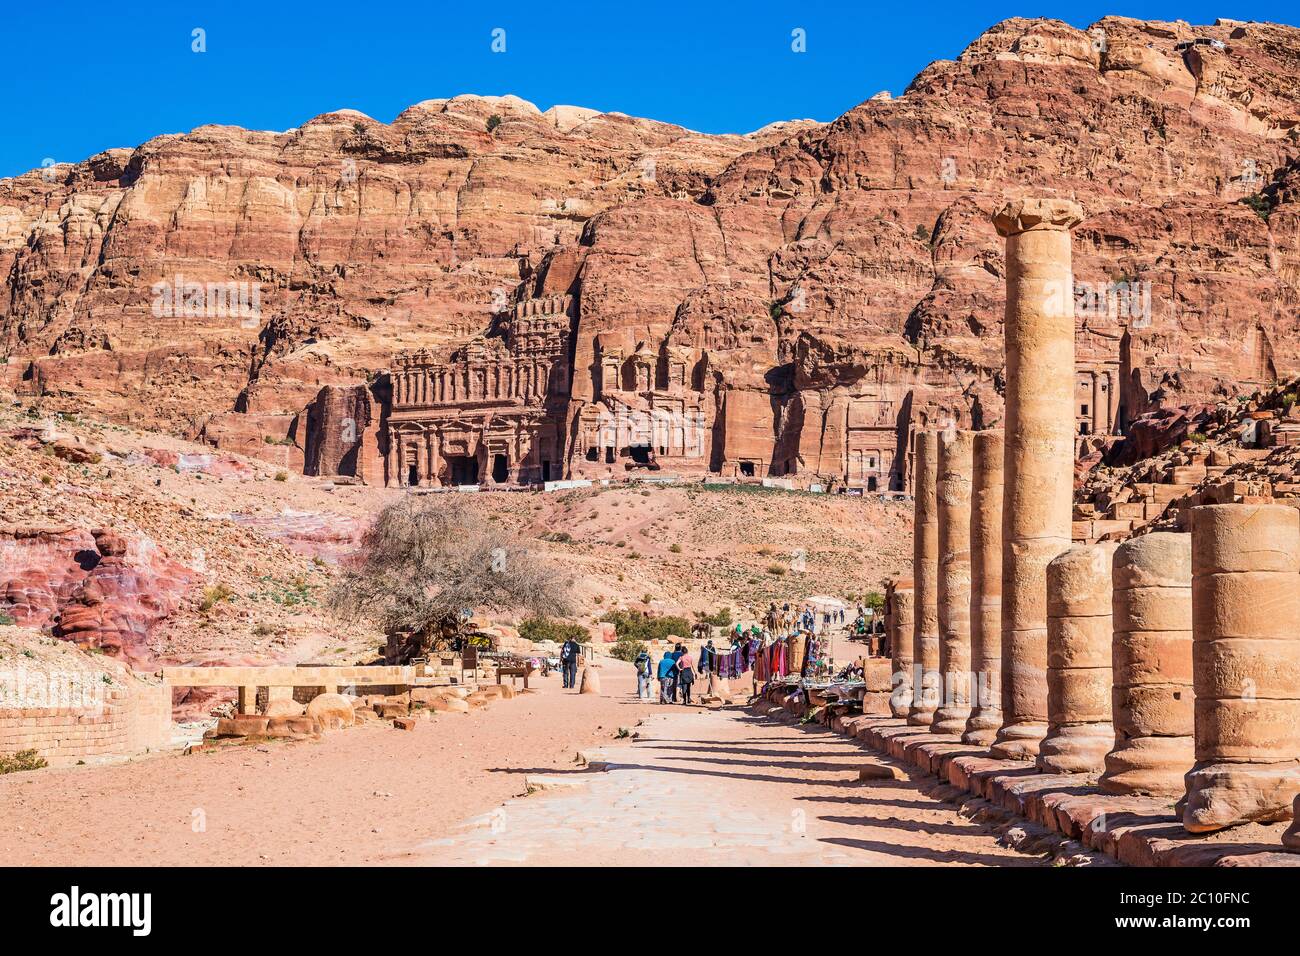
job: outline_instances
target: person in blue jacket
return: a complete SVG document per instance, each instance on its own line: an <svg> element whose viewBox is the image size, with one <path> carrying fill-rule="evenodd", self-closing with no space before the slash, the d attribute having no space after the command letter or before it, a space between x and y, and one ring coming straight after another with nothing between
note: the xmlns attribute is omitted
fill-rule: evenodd
<svg viewBox="0 0 1300 956"><path fill-rule="evenodd" d="M657 674L660 685L660 704L670 703L670 698L675 690L675 681L676 659L671 653L665 653L658 663Z"/></svg>

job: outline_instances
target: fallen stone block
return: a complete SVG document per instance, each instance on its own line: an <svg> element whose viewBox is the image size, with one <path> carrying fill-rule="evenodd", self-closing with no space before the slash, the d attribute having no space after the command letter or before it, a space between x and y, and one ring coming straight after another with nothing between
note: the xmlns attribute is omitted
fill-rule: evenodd
<svg viewBox="0 0 1300 956"><path fill-rule="evenodd" d="M434 698L430 703L427 708L434 713L469 713L471 706L467 700L452 696Z"/></svg>
<svg viewBox="0 0 1300 956"><path fill-rule="evenodd" d="M220 737L245 737L265 735L269 718L264 716L246 715L240 715L230 718L220 718L217 724L215 736Z"/></svg>
<svg viewBox="0 0 1300 956"><path fill-rule="evenodd" d="M533 792L577 789L587 785L587 781L579 777L567 776L557 776L525 775L525 786L528 792Z"/></svg>
<svg viewBox="0 0 1300 956"><path fill-rule="evenodd" d="M292 699L269 700L265 712L266 717L285 717L300 716L306 713L306 705Z"/></svg>
<svg viewBox="0 0 1300 956"><path fill-rule="evenodd" d="M349 727L355 725L356 719L351 700L344 695L327 693L316 696L307 706L306 715L318 721L324 730L331 730Z"/></svg>
<svg viewBox="0 0 1300 956"><path fill-rule="evenodd" d="M415 729L417 722L417 718L409 716L399 716L392 719L393 725L396 729L410 731Z"/></svg>
<svg viewBox="0 0 1300 956"><path fill-rule="evenodd" d="M267 737L294 739L318 739L321 735L320 725L314 719L304 716L269 717L266 732Z"/></svg>
<svg viewBox="0 0 1300 956"><path fill-rule="evenodd" d="M858 774L859 781L878 780L892 780L902 781L909 779L902 769L894 765L872 762L860 766Z"/></svg>

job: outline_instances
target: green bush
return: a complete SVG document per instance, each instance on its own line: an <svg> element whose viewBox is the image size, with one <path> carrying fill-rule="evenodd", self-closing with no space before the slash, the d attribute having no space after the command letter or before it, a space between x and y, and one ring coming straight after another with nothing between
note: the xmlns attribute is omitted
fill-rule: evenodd
<svg viewBox="0 0 1300 956"><path fill-rule="evenodd" d="M8 626L16 624L16 618L12 615L5 611L0 610L0 626Z"/></svg>
<svg viewBox="0 0 1300 956"><path fill-rule="evenodd" d="M864 607L880 612L884 611L885 601L884 596L878 592L873 591L866 594L863 600Z"/></svg>
<svg viewBox="0 0 1300 956"><path fill-rule="evenodd" d="M620 639L610 648L610 655L622 661L631 662L635 660L640 653L647 650L647 646L642 641L627 639Z"/></svg>
<svg viewBox="0 0 1300 956"><path fill-rule="evenodd" d="M38 756L37 751L33 749L28 749L16 753L10 756L0 755L0 775L16 772L41 769L47 766L46 760Z"/></svg>
<svg viewBox="0 0 1300 956"><path fill-rule="evenodd" d="M676 616L653 617L637 610L616 610L608 612L599 619L603 622L613 623L619 640L636 641L665 640L671 635L681 638L690 636L690 624L683 618Z"/></svg>
<svg viewBox="0 0 1300 956"><path fill-rule="evenodd" d="M541 617L532 617L521 622L518 628L520 636L532 642L547 641L562 643L571 638L582 644L590 640L590 634L586 628L578 624Z"/></svg>
<svg viewBox="0 0 1300 956"><path fill-rule="evenodd" d="M726 628L730 626L733 620L729 608L722 608L712 614L702 613L697 614L697 619L714 627Z"/></svg>

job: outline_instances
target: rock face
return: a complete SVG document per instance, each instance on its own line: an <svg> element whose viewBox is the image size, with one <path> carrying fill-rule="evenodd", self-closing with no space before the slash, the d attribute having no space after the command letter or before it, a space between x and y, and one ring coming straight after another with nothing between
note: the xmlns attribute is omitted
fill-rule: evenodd
<svg viewBox="0 0 1300 956"><path fill-rule="evenodd" d="M53 633L86 649L98 649L138 666L148 666L157 657L147 646L154 626L173 612L199 579L191 569L170 558L151 540L106 530L86 531L78 528L0 526L0 600L20 625L37 628L53 625Z"/></svg>
<svg viewBox="0 0 1300 956"><path fill-rule="evenodd" d="M349 110L323 115L283 134L210 126L99 154L47 178L35 173L0 182L0 332L7 385L65 406L195 436L293 468L392 483L513 482L648 469L784 477L882 490L907 488L912 432L929 427L987 428L1002 419L1002 252L989 218L1007 187L1077 199L1090 216L1073 234L1077 348L1075 415L1083 453L1105 450L1109 432L1166 405L1214 399L1296 370L1295 304L1300 300L1300 30L1266 24L1198 26L1107 17L1084 32L1056 21L1009 19L978 37L957 59L932 62L898 98L869 100L830 124L783 123L746 136L705 136L660 123L564 106L543 112L517 98L460 97L416 104L386 125Z"/></svg>

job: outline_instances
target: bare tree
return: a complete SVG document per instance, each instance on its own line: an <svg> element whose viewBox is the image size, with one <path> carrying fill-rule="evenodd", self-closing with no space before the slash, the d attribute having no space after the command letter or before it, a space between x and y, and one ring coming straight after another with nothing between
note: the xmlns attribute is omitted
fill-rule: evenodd
<svg viewBox="0 0 1300 956"><path fill-rule="evenodd" d="M449 643L461 630L463 610L526 611L538 616L560 616L571 612L571 580L543 555L527 550L520 540L476 513L459 497L439 496L409 496L384 508L362 538L362 564L346 571L330 595L329 606L346 618L374 620L387 634L410 633L406 658Z"/></svg>

